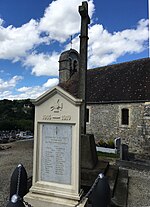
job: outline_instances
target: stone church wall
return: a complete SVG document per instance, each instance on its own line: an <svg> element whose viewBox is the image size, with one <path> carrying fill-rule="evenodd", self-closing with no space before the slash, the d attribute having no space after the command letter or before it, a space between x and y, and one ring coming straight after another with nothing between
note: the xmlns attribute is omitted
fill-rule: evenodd
<svg viewBox="0 0 150 207"><path fill-rule="evenodd" d="M115 138L120 137L121 139L122 144L127 144L129 147L129 151L136 153L141 153L143 154L148 152L148 150L144 148L148 144L145 142L149 142L150 138L150 119L148 118L144 118L149 115L150 118L150 103L146 105L144 104L146 103L124 103L122 104L94 104L88 105L89 111L90 116L89 123L87 123L87 133L91 133L94 134L96 142L102 139L105 141L112 139L114 140ZM129 110L129 124L127 125L122 125L121 122L121 111L124 107L125 108ZM148 114L145 113L147 112Z"/></svg>

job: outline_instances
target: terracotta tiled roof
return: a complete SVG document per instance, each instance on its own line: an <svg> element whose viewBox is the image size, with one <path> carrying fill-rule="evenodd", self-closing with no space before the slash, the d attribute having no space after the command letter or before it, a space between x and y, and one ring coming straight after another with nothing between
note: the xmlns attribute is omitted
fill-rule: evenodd
<svg viewBox="0 0 150 207"><path fill-rule="evenodd" d="M127 102L146 101L150 101L150 58L143 59L133 61L117 64L107 66L88 70L87 73L87 102L96 103L105 102L103 103L110 102ZM62 87L66 90L73 95L77 97L78 83L78 74L75 74L70 80L65 83L60 85Z"/></svg>

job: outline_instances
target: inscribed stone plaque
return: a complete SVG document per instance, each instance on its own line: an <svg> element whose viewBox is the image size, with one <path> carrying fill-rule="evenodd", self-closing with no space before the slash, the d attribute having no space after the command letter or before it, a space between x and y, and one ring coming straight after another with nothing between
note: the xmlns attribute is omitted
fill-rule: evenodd
<svg viewBox="0 0 150 207"><path fill-rule="evenodd" d="M72 149L72 125L68 124L42 124L42 148L41 169L41 180L43 181L60 183L61 184L71 184L71 175Z"/></svg>

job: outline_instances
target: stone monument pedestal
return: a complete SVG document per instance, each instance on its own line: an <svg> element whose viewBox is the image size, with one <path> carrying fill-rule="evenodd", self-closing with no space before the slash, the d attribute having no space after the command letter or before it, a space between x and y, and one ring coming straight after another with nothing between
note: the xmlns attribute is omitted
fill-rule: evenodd
<svg viewBox="0 0 150 207"><path fill-rule="evenodd" d="M83 100L75 98L63 90L59 87L55 87L44 94L35 100L33 102L35 106L35 116L34 139L34 149L33 172L33 177L32 186L29 193L25 196L25 200L34 207L75 207L78 203L82 195L82 192L80 184L80 139L81 141L80 132L80 106Z"/></svg>
<svg viewBox="0 0 150 207"><path fill-rule="evenodd" d="M81 135L81 168L84 169L95 169L93 168L97 165L98 159L96 148L94 137L94 135L92 134L84 134L86 135Z"/></svg>
<svg viewBox="0 0 150 207"><path fill-rule="evenodd" d="M34 193L29 192L24 198L24 200L30 204L34 207L43 207L41 206L46 207L75 207L78 203L78 201L76 200L66 198L62 198L48 195L45 195ZM80 203L79 207L82 207L86 205L87 200L85 200L81 205Z"/></svg>

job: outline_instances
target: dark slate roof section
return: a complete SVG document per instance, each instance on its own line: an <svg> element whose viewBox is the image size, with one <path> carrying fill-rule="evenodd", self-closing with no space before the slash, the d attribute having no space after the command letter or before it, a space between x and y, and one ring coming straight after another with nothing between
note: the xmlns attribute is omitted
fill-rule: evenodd
<svg viewBox="0 0 150 207"><path fill-rule="evenodd" d="M79 84L78 86L79 80L79 75L80 74L76 73L72 76L71 77L66 83L59 83L59 86L66 90L68 92L72 95L77 98L79 98L78 95L78 90Z"/></svg>
<svg viewBox="0 0 150 207"><path fill-rule="evenodd" d="M144 59L136 60L134 61L117 64L112 65L99 68L91 69L87 71L87 103L96 103L123 102L150 101L150 58L146 58ZM78 74L73 78L66 83L61 86L73 95L77 97Z"/></svg>
<svg viewBox="0 0 150 207"><path fill-rule="evenodd" d="M124 63L108 66L91 70L88 70L87 81L88 85L87 96L87 101L90 102L106 102L113 101L117 102L124 101L131 101L150 100L150 58L145 58L147 59L143 59Z"/></svg>

